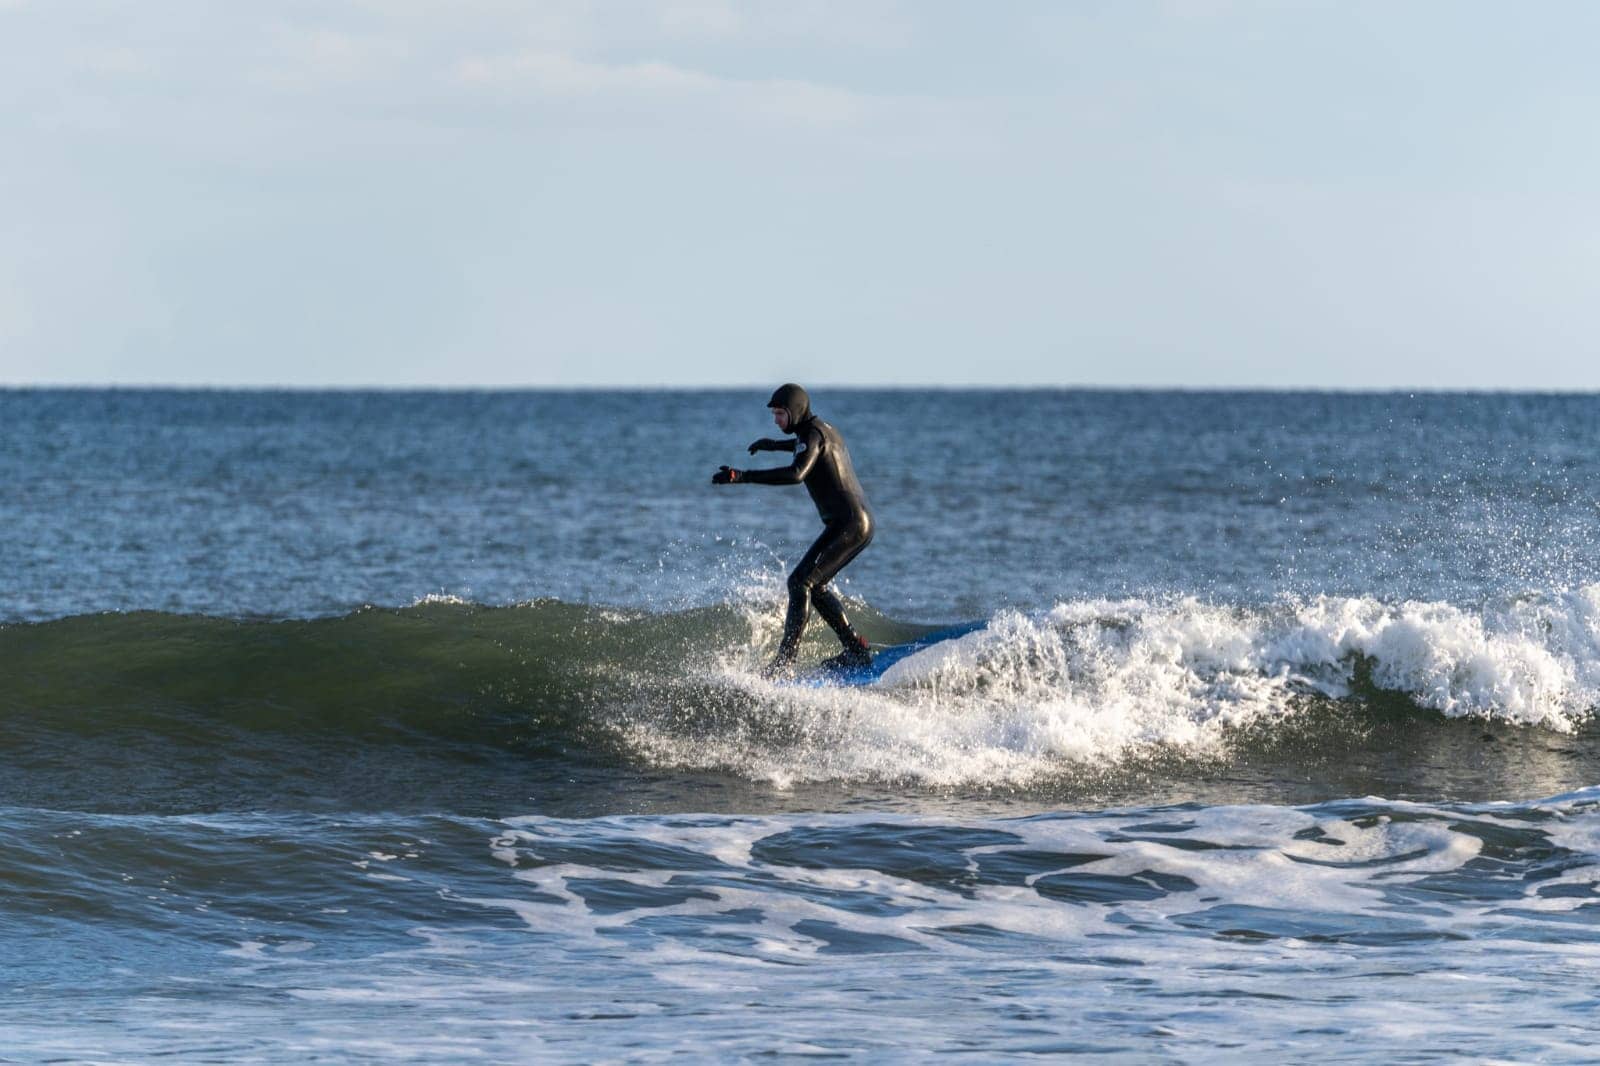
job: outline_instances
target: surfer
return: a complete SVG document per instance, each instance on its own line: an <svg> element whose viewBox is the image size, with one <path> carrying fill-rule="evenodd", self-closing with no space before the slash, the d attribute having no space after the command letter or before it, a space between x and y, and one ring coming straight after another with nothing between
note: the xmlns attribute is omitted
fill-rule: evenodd
<svg viewBox="0 0 1600 1066"><path fill-rule="evenodd" d="M756 470L739 470L724 465L711 477L714 485L742 484L805 485L824 524L823 530L788 577L788 605L782 638L775 658L764 672L771 676L792 666L812 605L837 635L845 650L824 662L827 667L844 668L869 665L871 658L868 641L852 628L829 582L871 542L874 522L841 434L811 412L808 393L798 384L784 384L774 392L768 403L775 425L794 439L759 439L748 446L751 456L760 451L792 452L795 458L790 466Z"/></svg>

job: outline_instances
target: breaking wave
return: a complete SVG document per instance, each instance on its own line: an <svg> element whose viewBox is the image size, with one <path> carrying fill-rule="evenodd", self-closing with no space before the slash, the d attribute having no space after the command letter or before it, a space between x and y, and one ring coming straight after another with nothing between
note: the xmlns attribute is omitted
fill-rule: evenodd
<svg viewBox="0 0 1600 1066"><path fill-rule="evenodd" d="M756 669L777 641L778 613L765 597L662 615L545 600L506 608L440 600L325 619L265 621L147 613L96 615L0 627L0 704L8 725L0 747L29 758L78 758L71 741L155 735L174 751L225 748L233 759L292 759L296 745L360 743L363 750L424 746L431 752L478 759L485 750L733 773L769 782L849 780L1017 787L1144 758L1227 759L1237 745L1312 718L1380 710L1571 734L1600 702L1600 584L1478 605L1325 597L1248 608L1187 598L1072 601L1042 612L997 611L983 629L908 657L868 689L816 689L761 681ZM857 606L861 627L877 643L902 641L929 630ZM802 655L826 655L825 635L813 632Z"/></svg>

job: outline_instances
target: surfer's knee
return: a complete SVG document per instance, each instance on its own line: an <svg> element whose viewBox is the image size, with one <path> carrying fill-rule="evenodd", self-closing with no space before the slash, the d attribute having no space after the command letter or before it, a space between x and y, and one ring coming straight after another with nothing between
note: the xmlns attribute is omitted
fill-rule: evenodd
<svg viewBox="0 0 1600 1066"><path fill-rule="evenodd" d="M804 596L809 597L816 585L814 572L808 569L803 570L797 569L787 578L787 589L791 596Z"/></svg>

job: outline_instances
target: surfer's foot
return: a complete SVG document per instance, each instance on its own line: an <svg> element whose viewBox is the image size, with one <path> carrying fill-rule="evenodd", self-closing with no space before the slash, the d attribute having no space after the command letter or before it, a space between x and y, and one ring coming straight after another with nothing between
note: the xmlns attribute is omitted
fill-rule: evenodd
<svg viewBox="0 0 1600 1066"><path fill-rule="evenodd" d="M864 638L856 637L857 643L851 645L847 644L842 652L822 661L822 667L831 670L844 670L869 666L873 660L869 645Z"/></svg>

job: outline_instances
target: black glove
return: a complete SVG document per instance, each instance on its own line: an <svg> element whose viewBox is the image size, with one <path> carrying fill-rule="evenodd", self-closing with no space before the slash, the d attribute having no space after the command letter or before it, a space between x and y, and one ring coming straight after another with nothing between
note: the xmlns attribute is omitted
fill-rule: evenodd
<svg viewBox="0 0 1600 1066"><path fill-rule="evenodd" d="M748 449L749 454L753 455L759 451L765 451L776 450L776 442L770 439L764 438L757 440L750 444Z"/></svg>
<svg viewBox="0 0 1600 1066"><path fill-rule="evenodd" d="M741 475L740 471L724 465L719 468L718 472L712 475L711 482L715 485L723 485L735 483Z"/></svg>

